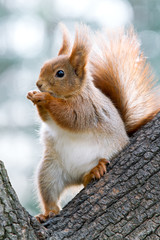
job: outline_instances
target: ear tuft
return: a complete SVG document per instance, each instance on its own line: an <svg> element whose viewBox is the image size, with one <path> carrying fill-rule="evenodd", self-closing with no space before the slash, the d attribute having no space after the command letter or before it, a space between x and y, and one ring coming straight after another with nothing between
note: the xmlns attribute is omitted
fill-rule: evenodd
<svg viewBox="0 0 160 240"><path fill-rule="evenodd" d="M61 30L63 34L63 40L62 45L59 51L58 55L66 55L70 53L70 35L68 30L64 24L62 23L58 24L60 25Z"/></svg>
<svg viewBox="0 0 160 240"><path fill-rule="evenodd" d="M74 42L71 54L69 59L71 64L75 70L76 73L78 77L83 78L83 77L85 74L85 68L87 63L88 57L91 47L91 43L89 37L89 30L87 26L82 24L76 26L76 33Z"/></svg>

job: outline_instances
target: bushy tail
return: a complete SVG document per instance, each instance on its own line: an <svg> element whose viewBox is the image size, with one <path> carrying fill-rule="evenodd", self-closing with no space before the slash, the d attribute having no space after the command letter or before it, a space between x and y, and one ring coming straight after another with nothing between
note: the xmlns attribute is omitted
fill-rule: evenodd
<svg viewBox="0 0 160 240"><path fill-rule="evenodd" d="M127 132L130 133L135 131L142 125L143 125L154 117L159 110L160 112L160 95L158 95L158 91L160 91L155 85L156 83L149 64L146 63L146 59L143 54L140 50L140 45L136 35L132 29L131 29L126 33L122 30L118 32L110 34L106 38L104 35L100 34L97 35L97 40L99 51L94 51L90 59L91 67L91 71L96 87L100 89L105 95L109 97L118 109L125 124Z"/></svg>

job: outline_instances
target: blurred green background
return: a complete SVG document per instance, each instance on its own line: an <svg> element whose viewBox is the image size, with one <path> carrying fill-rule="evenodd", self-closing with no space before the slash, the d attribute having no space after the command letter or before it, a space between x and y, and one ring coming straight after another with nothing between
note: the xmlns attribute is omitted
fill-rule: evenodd
<svg viewBox="0 0 160 240"><path fill-rule="evenodd" d="M39 121L35 109L31 103L26 99L26 95L29 90L36 88L35 83L39 74L39 71L44 61L55 56L61 44L61 34L57 24L63 21L73 33L75 22L83 22L91 26L92 30L104 28L110 29L119 27L125 25L133 24L139 35L142 47L151 64L156 77L159 79L160 75L160 70L159 66L160 60L160 0L154 0L80 0L48 0L44 1L40 0L13 0L0 0L0 96L0 159L4 161L6 167L12 184L16 191L22 204L33 215L38 212L37 198L34 189L34 173L37 165L41 157L41 147L38 138Z"/></svg>

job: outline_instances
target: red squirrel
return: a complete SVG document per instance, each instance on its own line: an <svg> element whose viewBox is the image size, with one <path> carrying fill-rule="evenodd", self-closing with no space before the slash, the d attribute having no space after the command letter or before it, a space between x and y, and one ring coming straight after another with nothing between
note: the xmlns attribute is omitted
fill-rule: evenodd
<svg viewBox="0 0 160 240"><path fill-rule="evenodd" d="M77 25L73 46L71 45L68 31L64 26L63 31L63 42L57 57L46 62L42 68L37 83L39 91L32 91L28 93L27 98L31 100L36 106L40 117L42 121L42 129L41 133L44 147L43 158L39 166L37 177L39 197L43 208L43 214L38 215L37 218L41 223L51 216L59 213L60 209L58 205L58 201L63 190L69 186L79 184L87 185L93 179L98 179L106 173L106 164L118 153L126 146L129 141L129 135L135 131L155 116L160 109L160 98L155 87L155 82L148 63L140 50L139 43L136 35L132 29L127 32L121 31L110 35L106 38L105 33L96 33L94 40L99 48L97 51L91 47L93 38L90 36L88 28L84 25Z"/></svg>

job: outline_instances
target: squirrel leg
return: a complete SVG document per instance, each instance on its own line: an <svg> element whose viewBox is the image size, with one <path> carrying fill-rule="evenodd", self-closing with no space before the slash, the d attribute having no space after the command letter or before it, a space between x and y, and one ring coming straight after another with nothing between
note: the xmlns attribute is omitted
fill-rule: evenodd
<svg viewBox="0 0 160 240"><path fill-rule="evenodd" d="M105 159L100 159L98 165L92 169L91 170L90 172L84 175L83 180L83 184L85 188L91 181L95 179L99 179L105 174L107 170L107 166L105 165L110 164L108 163L110 162Z"/></svg>
<svg viewBox="0 0 160 240"><path fill-rule="evenodd" d="M63 190L65 186L63 179L63 172L57 160L49 159L45 159L41 164L39 169L38 176L38 190L41 204L43 208L43 214L38 214L40 215L35 216L40 223L45 222L48 218L52 216L52 217L59 213L60 210L58 206L58 202L60 195Z"/></svg>
<svg viewBox="0 0 160 240"><path fill-rule="evenodd" d="M45 109L45 107L37 105L37 107L36 105L40 118L41 116L42 121L44 121L44 122L48 120L49 118L50 120L50 116L49 113L47 109Z"/></svg>

